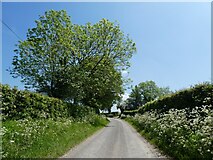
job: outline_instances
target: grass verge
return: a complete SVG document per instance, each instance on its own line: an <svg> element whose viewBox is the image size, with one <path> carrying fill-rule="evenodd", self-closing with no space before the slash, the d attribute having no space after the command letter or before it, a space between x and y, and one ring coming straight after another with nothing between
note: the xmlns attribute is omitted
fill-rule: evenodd
<svg viewBox="0 0 213 160"><path fill-rule="evenodd" d="M68 150L81 142L98 130L105 126L108 122L106 118L101 117L94 115L84 119L80 121L76 121L72 119L57 119L59 120L48 119L38 120L28 119L8 121L4 121L1 129L1 133L3 136L3 152L2 154L3 158L56 158L61 156L68 151Z"/></svg>
<svg viewBox="0 0 213 160"><path fill-rule="evenodd" d="M137 121L136 123L132 118L128 117L123 119L130 124L133 128L135 128L138 133L142 136L146 138L149 142L150 143L156 146L155 139L151 138L149 134L150 133L145 132L144 130L140 130L140 128L136 125Z"/></svg>

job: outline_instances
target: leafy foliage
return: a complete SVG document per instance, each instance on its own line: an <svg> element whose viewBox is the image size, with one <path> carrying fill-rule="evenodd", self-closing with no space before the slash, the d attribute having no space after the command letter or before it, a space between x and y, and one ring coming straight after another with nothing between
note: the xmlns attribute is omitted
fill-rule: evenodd
<svg viewBox="0 0 213 160"><path fill-rule="evenodd" d="M51 118L57 118L64 117L64 118L72 116L72 117L81 119L91 112L92 112L92 109L87 107L75 106L69 103L64 102L61 100L36 93L32 93L28 91L20 91L16 88L11 89L8 85L1 85L0 83L0 86L2 105L1 107L3 120L13 119L34 118L32 119Z"/></svg>
<svg viewBox="0 0 213 160"><path fill-rule="evenodd" d="M194 107L190 113L187 109L171 109L167 112L159 113L155 111L150 111L146 112L142 115L138 114L134 117L132 117L126 119L135 126L138 130L141 133L145 136L150 139L168 154L177 159L209 159L209 160L213 158L213 154L212 145L213 144L212 131L213 127L212 122L213 112L212 108L212 104L208 104L210 105L205 105ZM208 101L208 97L207 97L203 103L207 103L205 102Z"/></svg>
<svg viewBox="0 0 213 160"><path fill-rule="evenodd" d="M125 81L121 75L121 71L127 69L130 65L128 61L136 50L136 47L132 40L121 31L119 25L104 19L93 25L89 23L82 25L72 24L70 18L64 10L58 11L51 10L47 12L36 21L36 27L28 30L26 41L19 41L13 61L13 67L9 72L15 77L21 77L26 86L29 87L36 88L40 92L44 92L51 96L59 98L77 104L82 104L82 103L94 108L103 108L111 106L114 101L119 98L119 96L123 91L122 85Z"/></svg>
<svg viewBox="0 0 213 160"><path fill-rule="evenodd" d="M143 104L143 95L142 95L140 87L136 85L132 90L131 94L130 94L128 99L127 100L126 109L132 109L137 108Z"/></svg>
<svg viewBox="0 0 213 160"><path fill-rule="evenodd" d="M169 154L176 159L212 159L213 155L212 146L213 142L212 135L212 131L213 127L212 122L213 111L212 102L212 97L213 85L209 83L203 83L194 86L189 89L179 91L175 93L158 99L147 103L143 106L139 108L137 116L132 117L128 116L127 120L135 126L141 134L152 140L158 146Z"/></svg>
<svg viewBox="0 0 213 160"><path fill-rule="evenodd" d="M143 105L147 103L148 102L152 101L159 98L172 93L169 89L168 87L158 87L155 83L154 81L146 81L137 85L133 88L131 93L130 93L129 97L126 101L126 109L138 109L138 107Z"/></svg>
<svg viewBox="0 0 213 160"><path fill-rule="evenodd" d="M161 112L167 111L172 108L179 109L189 108L191 111L191 109L196 107L197 106L206 105L210 105L212 102L213 85L209 83L202 83L204 84L199 84L194 86L189 89L179 91L175 93L153 101L149 102L143 106L139 108L139 113L143 113L147 111L155 110L155 109ZM205 100L208 96L208 100L207 101Z"/></svg>
<svg viewBox="0 0 213 160"><path fill-rule="evenodd" d="M61 100L54 98L49 98L51 97L41 95L37 93L31 93L27 91L20 91L16 88L10 89L11 88L7 85L1 85L0 87L2 91L2 107L3 119L20 119L28 117L37 118L46 118L67 117L68 115L67 106Z"/></svg>
<svg viewBox="0 0 213 160"><path fill-rule="evenodd" d="M135 116L138 112L138 110L127 110L122 113L127 116L127 115L131 116Z"/></svg>

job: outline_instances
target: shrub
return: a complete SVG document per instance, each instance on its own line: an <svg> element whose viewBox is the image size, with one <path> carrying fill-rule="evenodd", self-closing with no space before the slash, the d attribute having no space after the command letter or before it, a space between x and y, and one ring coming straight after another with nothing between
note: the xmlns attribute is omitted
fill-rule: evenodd
<svg viewBox="0 0 213 160"><path fill-rule="evenodd" d="M14 120L28 118L33 118L37 119L46 118L64 118L72 116L72 117L76 118L81 119L92 112L94 111L90 108L85 106L75 106L71 104L65 102L59 99L42 95L38 93L34 93L27 91L21 91L16 88L11 89L8 85L4 85L0 84L0 91L2 105L1 106L3 120Z"/></svg>
<svg viewBox="0 0 213 160"><path fill-rule="evenodd" d="M162 112L167 111L172 108L176 109L180 109L189 108L189 110L191 110L197 106L208 105L210 105L212 102L213 85L209 83L202 83L204 84L199 84L194 86L189 89L179 91L175 93L162 98L157 100L152 101L147 103L143 106L139 108L138 113L142 113L141 114L147 111L155 110L155 109L159 111L157 112Z"/></svg>
<svg viewBox="0 0 213 160"><path fill-rule="evenodd" d="M67 103L68 108L68 112L69 116L71 116L76 119L80 120L87 116L88 115L95 112L94 109L87 106L82 106L78 105L78 106L71 104Z"/></svg>
<svg viewBox="0 0 213 160"><path fill-rule="evenodd" d="M159 113L155 111L146 112L142 115L138 114L134 117L128 118L128 119L139 131L144 133L150 139L154 140L158 146L169 154L176 159L213 159L213 153L212 146L213 142L212 133L213 128L212 121L213 114L212 105L204 105L197 107L193 108L189 113L187 109L180 109L182 110L175 109L171 109L167 112ZM188 121L188 116L192 118ZM206 114L201 115L200 112L204 113Z"/></svg>
<svg viewBox="0 0 213 160"><path fill-rule="evenodd" d="M128 110L130 111L126 110L122 113L127 116L127 115L132 116L136 116L134 115L138 113L138 110Z"/></svg>
<svg viewBox="0 0 213 160"><path fill-rule="evenodd" d="M67 117L68 115L67 105L62 101L61 100L36 93L32 93L28 91L20 91L16 88L11 89L8 85L0 85L0 86L2 93L2 104L1 108L3 116L3 120L10 119L17 119L30 118L28 117L35 118L52 118L63 117Z"/></svg>

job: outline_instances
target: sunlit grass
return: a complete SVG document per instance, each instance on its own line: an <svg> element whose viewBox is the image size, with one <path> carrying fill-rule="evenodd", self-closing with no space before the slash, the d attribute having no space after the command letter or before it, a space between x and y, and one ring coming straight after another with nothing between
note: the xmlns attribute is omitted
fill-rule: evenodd
<svg viewBox="0 0 213 160"><path fill-rule="evenodd" d="M102 118L96 115L92 115L80 121L75 121L72 119L57 119L59 120L47 119L39 120L27 119L14 121L9 121L3 122L3 126L1 130L3 137L3 158L56 158L61 156L71 148L82 141L89 136L108 123L107 118Z"/></svg>

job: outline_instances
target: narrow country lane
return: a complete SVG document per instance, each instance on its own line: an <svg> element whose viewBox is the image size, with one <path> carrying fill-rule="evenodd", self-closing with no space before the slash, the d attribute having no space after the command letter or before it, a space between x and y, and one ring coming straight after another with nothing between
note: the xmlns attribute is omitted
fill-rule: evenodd
<svg viewBox="0 0 213 160"><path fill-rule="evenodd" d="M163 156L151 145L142 137L126 122L122 120L118 119L114 119L112 118L110 123L103 129L79 145L70 150L67 154L66 154L61 158L157 158L162 157L160 158L165 158L165 156Z"/></svg>

